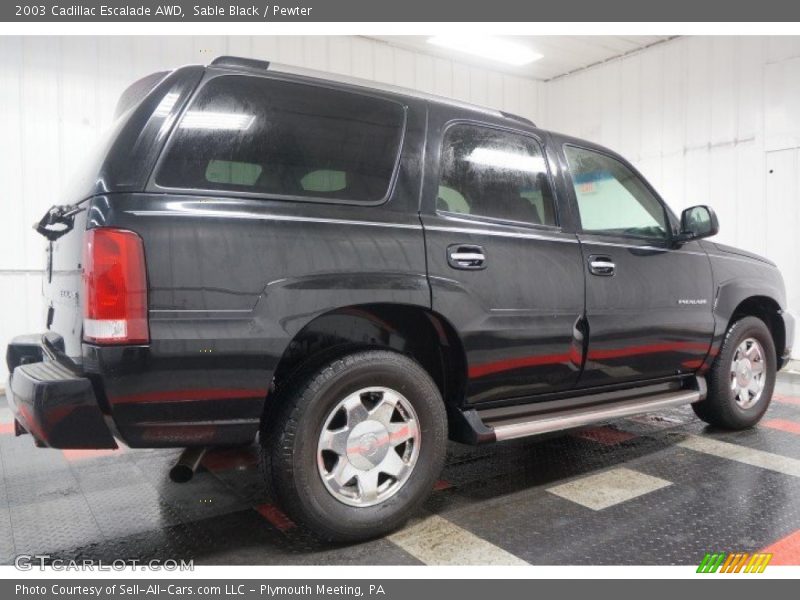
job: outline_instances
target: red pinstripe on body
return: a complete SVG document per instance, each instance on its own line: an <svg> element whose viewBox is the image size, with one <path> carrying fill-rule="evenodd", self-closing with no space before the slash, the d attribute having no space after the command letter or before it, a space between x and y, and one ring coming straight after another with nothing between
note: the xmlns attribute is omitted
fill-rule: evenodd
<svg viewBox="0 0 800 600"><path fill-rule="evenodd" d="M631 356L638 355L682 351L687 351L708 352L709 344L693 342L664 342L662 343L650 344L635 346L631 346L615 349L608 349L589 351L588 356L588 360L598 360Z"/></svg>
<svg viewBox="0 0 800 600"><path fill-rule="evenodd" d="M509 359L470 366L468 372L470 378L476 378L491 374L527 367L566 363L581 364L581 355L579 350L573 346L568 353L528 356ZM665 342L654 344L650 344L611 349L590 350L587 356L587 360L604 360L639 355L653 354L669 352L705 352L709 351L709 345L697 342ZM687 368L698 368L704 360L698 358L696 366L687 366Z"/></svg>
<svg viewBox="0 0 800 600"><path fill-rule="evenodd" d="M145 392L134 394L113 397L109 399L114 404L137 403L178 402L207 400L230 399L263 398L267 396L267 389L207 388Z"/></svg>

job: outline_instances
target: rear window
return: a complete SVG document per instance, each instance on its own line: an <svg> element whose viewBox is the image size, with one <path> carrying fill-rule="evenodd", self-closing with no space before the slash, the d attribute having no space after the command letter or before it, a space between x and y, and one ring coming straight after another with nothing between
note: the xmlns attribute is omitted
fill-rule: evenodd
<svg viewBox="0 0 800 600"><path fill-rule="evenodd" d="M156 177L157 184L163 187L243 192L283 197L341 200L370 203L383 200L388 194L400 150L406 112L400 103L355 93L246 76L220 76L206 84L183 116L174 133Z"/></svg>

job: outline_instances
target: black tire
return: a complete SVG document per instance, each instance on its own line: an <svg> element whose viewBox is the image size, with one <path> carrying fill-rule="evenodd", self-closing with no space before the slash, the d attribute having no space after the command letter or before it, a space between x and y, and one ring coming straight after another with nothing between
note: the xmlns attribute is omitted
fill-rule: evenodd
<svg viewBox="0 0 800 600"><path fill-rule="evenodd" d="M763 321L755 317L748 316L734 322L729 328L721 345L720 350L708 374L708 397L703 401L692 405L697 416L710 425L721 428L735 430L745 429L758 423L768 408L774 388L776 373L776 352L771 333ZM734 356L739 345L749 338L753 338L761 345L764 351L765 374L766 380L758 401L751 407L743 408L738 404L731 386L731 367Z"/></svg>
<svg viewBox="0 0 800 600"><path fill-rule="evenodd" d="M447 439L447 418L440 392L426 371L412 359L394 352L381 350L367 350L352 353L324 364L301 369L277 392L277 407L262 427L261 444L264 473L281 506L293 520L302 524L320 539L329 542L352 542L384 535L401 526L419 507L428 496L441 472L445 460ZM418 454L414 467L404 484L391 496L374 506L350 506L339 500L325 487L317 463L317 447L324 424L338 403L348 395L371 386L387 387L402 394L416 412L420 434Z"/></svg>

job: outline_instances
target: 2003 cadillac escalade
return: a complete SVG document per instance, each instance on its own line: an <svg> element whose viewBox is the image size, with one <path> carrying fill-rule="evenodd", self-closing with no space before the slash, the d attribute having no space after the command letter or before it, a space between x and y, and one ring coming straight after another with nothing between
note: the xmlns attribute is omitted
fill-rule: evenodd
<svg viewBox="0 0 800 600"><path fill-rule="evenodd" d="M37 229L48 239L46 333L16 338L8 348L9 396L19 433L30 432L39 445L69 448L162 447L200 448L252 443L258 436L267 479L286 511L327 540L356 540L397 528L425 500L443 464L448 439L484 443L567 429L637 413L690 403L699 417L716 426L737 429L756 424L769 405L777 372L787 359L794 332L780 273L768 260L706 239L719 230L712 209L695 205L677 218L643 177L620 155L591 143L540 130L530 121L510 114L372 84L327 80L260 61L222 57L207 67L189 66L143 78L122 95L114 128L67 198L44 216Z"/></svg>

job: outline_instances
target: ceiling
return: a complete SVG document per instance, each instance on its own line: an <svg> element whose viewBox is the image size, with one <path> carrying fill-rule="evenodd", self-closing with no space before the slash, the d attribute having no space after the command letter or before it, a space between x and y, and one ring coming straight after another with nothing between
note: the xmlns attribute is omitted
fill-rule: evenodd
<svg viewBox="0 0 800 600"><path fill-rule="evenodd" d="M427 42L428 36L369 36L370 38L408 49L457 60L464 63L477 65L540 80L547 80L621 56L670 39L675 36L501 36L523 44L544 56L540 60L518 67L506 65L475 56L437 47Z"/></svg>

